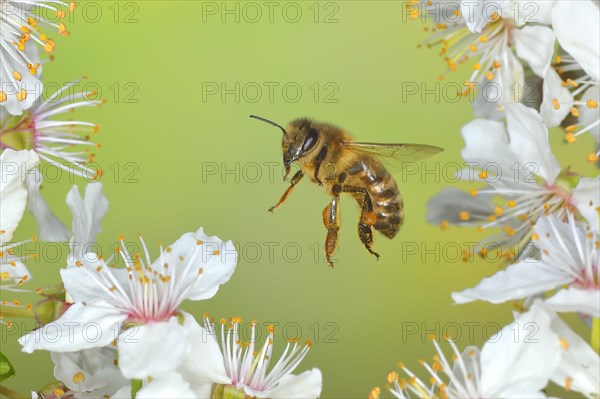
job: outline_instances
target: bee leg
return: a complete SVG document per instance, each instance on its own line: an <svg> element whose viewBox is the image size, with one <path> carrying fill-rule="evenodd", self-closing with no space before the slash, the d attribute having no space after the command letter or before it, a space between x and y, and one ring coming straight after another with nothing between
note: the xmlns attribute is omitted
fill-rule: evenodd
<svg viewBox="0 0 600 399"><path fill-rule="evenodd" d="M358 232L359 238L367 250L378 259L380 256L377 252L373 251L371 247L373 243L373 232L371 226L376 222L376 216L373 211L372 199L366 189L347 186L342 186L342 191L352 193L364 193L364 198L362 202L362 207L361 214L358 225Z"/></svg>
<svg viewBox="0 0 600 399"><path fill-rule="evenodd" d="M287 198L292 191L296 184L300 181L303 176L303 172L299 169L292 178L290 184L290 185L284 193L276 205L272 206L268 211L271 212L283 203Z"/></svg>
<svg viewBox="0 0 600 399"><path fill-rule="evenodd" d="M334 195L332 201L324 209L322 214L324 226L328 229L324 248L325 250L326 260L332 269L334 265L331 259L331 255L336 251L338 244L338 233L340 225L339 195Z"/></svg>
<svg viewBox="0 0 600 399"><path fill-rule="evenodd" d="M327 148L325 145L320 151L314 161L315 167L314 174L314 178L320 187L321 186L323 185L322 181L318 178L318 175L322 161L324 160L327 154Z"/></svg>

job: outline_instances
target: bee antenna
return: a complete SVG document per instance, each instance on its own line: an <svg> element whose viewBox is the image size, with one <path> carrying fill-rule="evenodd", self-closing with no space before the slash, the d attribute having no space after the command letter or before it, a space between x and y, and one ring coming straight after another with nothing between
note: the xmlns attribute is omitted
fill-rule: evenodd
<svg viewBox="0 0 600 399"><path fill-rule="evenodd" d="M284 137L287 137L287 133L284 127L274 122L264 118L254 115L250 115L250 117L267 123L271 125L279 128L282 130Z"/></svg>

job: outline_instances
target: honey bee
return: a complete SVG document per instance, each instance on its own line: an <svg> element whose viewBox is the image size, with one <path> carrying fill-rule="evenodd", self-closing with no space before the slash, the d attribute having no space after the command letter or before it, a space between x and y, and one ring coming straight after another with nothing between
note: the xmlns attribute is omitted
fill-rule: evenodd
<svg viewBox="0 0 600 399"><path fill-rule="evenodd" d="M340 226L340 194L347 193L356 199L361 210L358 225L359 238L367 250L379 260L379 254L372 249L373 239L373 228L390 239L395 237L404 221L404 204L396 182L384 165L384 161L393 160L401 162L417 161L434 155L444 150L438 147L418 144L387 144L360 142L353 141L352 136L342 128L326 123L317 122L308 118L299 118L290 122L286 128L274 122L255 115L249 116L277 127L283 132L282 144L283 160L285 171L284 182L288 178L293 163L299 163L300 169L291 177L290 185L275 205L268 210L272 212L285 201L298 183L306 175L315 183L326 188L332 199L322 212L323 222L327 230L324 249L327 262L333 268L331 257L338 247L338 233Z"/></svg>

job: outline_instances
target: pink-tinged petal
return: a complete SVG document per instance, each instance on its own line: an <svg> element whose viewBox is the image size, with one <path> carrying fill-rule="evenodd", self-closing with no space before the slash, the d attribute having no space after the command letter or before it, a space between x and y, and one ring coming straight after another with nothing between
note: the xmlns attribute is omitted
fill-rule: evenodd
<svg viewBox="0 0 600 399"><path fill-rule="evenodd" d="M552 68L548 68L545 75L543 85L543 99L540 110L540 115L547 127L554 127L559 126L562 121L570 112L574 101L573 96L569 90L562 85L562 80L556 71ZM557 110L555 103L559 106Z"/></svg>
<svg viewBox="0 0 600 399"><path fill-rule="evenodd" d="M10 241L16 228L22 217L24 212L27 200L27 189L25 183L25 177L35 168L39 161L37 156L34 151L16 151L9 149L5 149L0 156L0 232L0 245Z"/></svg>
<svg viewBox="0 0 600 399"><path fill-rule="evenodd" d="M534 162L538 167L537 175L541 176L546 182L553 183L560 172L560 165L556 159L552 154L548 139L548 131L537 111L522 104L517 103L506 105L507 119L507 126L510 137L510 147L517 156L520 163L522 164Z"/></svg>
<svg viewBox="0 0 600 399"><path fill-rule="evenodd" d="M525 26L521 29L515 29L513 34L516 48L517 56L525 60L537 76L544 77L550 65L554 51L555 39L554 33L549 27L541 26Z"/></svg>
<svg viewBox="0 0 600 399"><path fill-rule="evenodd" d="M114 349L108 347L104 347L64 353L52 352L51 357L54 363L54 377L65 383L68 388L75 391L91 391L102 388L103 393L110 395L114 394L117 390L128 383L119 370L115 365L116 353ZM83 374L84 379L77 379L77 383L74 382L74 376L79 373Z"/></svg>
<svg viewBox="0 0 600 399"><path fill-rule="evenodd" d="M593 178L585 177L580 178L578 185L572 190L572 201L582 215L594 230L598 231L599 224L600 222L598 212L598 208L600 205L600 175Z"/></svg>
<svg viewBox="0 0 600 399"><path fill-rule="evenodd" d="M599 82L600 70L600 11L598 7L593 1L559 1L552 11L552 23L555 34L560 45L563 48L580 64L585 71L595 82Z"/></svg>
<svg viewBox="0 0 600 399"><path fill-rule="evenodd" d="M276 388L275 388L268 392L266 397L273 399L312 399L317 398L320 396L322 388L322 372L318 369L314 368L297 375L287 375L281 378Z"/></svg>
<svg viewBox="0 0 600 399"><path fill-rule="evenodd" d="M151 382L145 383L136 395L136 399L163 399L172 398L177 399L192 398L196 398L196 396L188 383L180 374L174 372L162 377L153 379Z"/></svg>
<svg viewBox="0 0 600 399"><path fill-rule="evenodd" d="M546 301L546 306L550 309L560 312L577 312L591 315L596 318L600 317L600 290L596 289L580 289L572 287L560 290Z"/></svg>
<svg viewBox="0 0 600 399"><path fill-rule="evenodd" d="M567 274L534 259L526 259L518 263L510 266L505 270L499 271L490 277L483 279L476 287L457 292L452 292L452 299L457 303L466 303L478 300L487 301L496 304L524 298L545 292L572 281L572 278Z"/></svg>
<svg viewBox="0 0 600 399"><path fill-rule="evenodd" d="M94 245L96 241L96 236L101 230L101 221L108 210L108 201L102 191L102 184L98 182L87 184L85 191L85 195L82 199L77 186L73 186L67 196L66 202L73 215L72 228L72 236L70 242L70 247L71 251L68 261L69 265L74 265L77 260L82 260L84 254L95 251Z"/></svg>
<svg viewBox="0 0 600 399"><path fill-rule="evenodd" d="M481 352L481 365L480 396L486 398L519 398L544 397L542 392L556 368L560 359L560 343L559 338L550 328L551 320L547 313L534 306L530 311L520 316L516 321L505 327L497 334L488 339Z"/></svg>
<svg viewBox="0 0 600 399"><path fill-rule="evenodd" d="M210 387L212 383L225 384L231 384L231 380L227 375L224 364L224 358L217 340L216 334L213 330L207 329L199 325L191 314L184 313L184 323L183 327L188 331L189 352L178 370L191 385L196 392L205 390L206 383Z"/></svg>
<svg viewBox="0 0 600 399"><path fill-rule="evenodd" d="M53 213L40 193L40 189L43 179L40 172L28 175L26 181L29 198L28 205L29 210L33 215L38 225L39 234L39 238L44 241L55 242L62 242L68 240L70 234L67 228Z"/></svg>
<svg viewBox="0 0 600 399"><path fill-rule="evenodd" d="M108 346L118 335L120 326L127 316L105 301L99 301L92 304L74 303L67 310L59 319L21 337L18 342L23 346L22 350L28 354L36 350L45 350L57 352L71 352L86 349Z"/></svg>
<svg viewBox="0 0 600 399"><path fill-rule="evenodd" d="M562 343L561 360L552 377L552 381L559 385L563 386L567 385L567 380L571 390L581 393L589 398L600 396L600 357L588 343L577 334L553 312L548 312L552 318L551 328L560 338Z"/></svg>
<svg viewBox="0 0 600 399"><path fill-rule="evenodd" d="M123 331L119 337L117 346L119 351L119 366L124 376L130 379L144 379L150 377L159 377L164 376L174 371L180 366L189 350L187 330L179 324L178 318L175 316L164 322L151 322L147 324L132 327Z"/></svg>

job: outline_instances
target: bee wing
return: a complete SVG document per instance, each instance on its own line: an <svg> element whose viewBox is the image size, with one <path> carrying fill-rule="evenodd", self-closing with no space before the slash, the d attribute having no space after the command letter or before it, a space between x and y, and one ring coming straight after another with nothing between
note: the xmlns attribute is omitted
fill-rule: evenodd
<svg viewBox="0 0 600 399"><path fill-rule="evenodd" d="M443 151L443 149L439 147L421 144L411 144L395 143L391 144L383 143L351 142L343 142L342 145L347 148L380 159L390 165L393 169L397 169L398 165L401 169L402 163L415 162L428 158Z"/></svg>

